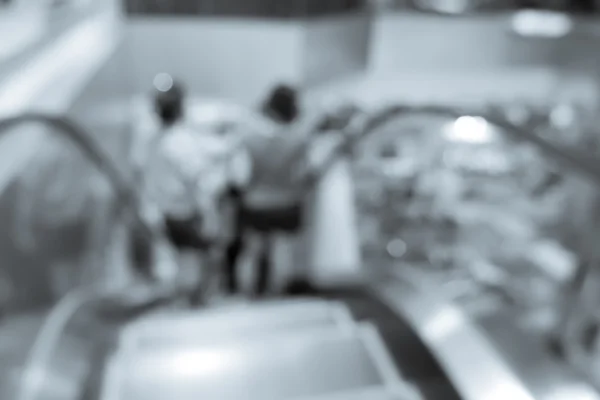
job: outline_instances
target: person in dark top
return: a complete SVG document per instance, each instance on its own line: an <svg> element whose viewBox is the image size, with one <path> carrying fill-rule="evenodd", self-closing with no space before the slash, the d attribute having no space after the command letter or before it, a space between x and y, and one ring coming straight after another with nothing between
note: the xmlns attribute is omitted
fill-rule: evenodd
<svg viewBox="0 0 600 400"><path fill-rule="evenodd" d="M154 107L155 111L163 125L164 126L171 126L183 118L184 112L185 91L182 85L177 82L173 82L168 89L160 90L156 89L154 97Z"/></svg>

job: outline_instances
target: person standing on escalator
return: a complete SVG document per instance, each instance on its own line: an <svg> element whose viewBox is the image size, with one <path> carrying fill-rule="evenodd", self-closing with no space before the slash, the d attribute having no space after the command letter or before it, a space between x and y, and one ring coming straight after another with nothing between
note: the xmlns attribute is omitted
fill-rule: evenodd
<svg viewBox="0 0 600 400"><path fill-rule="evenodd" d="M231 192L233 200L237 204L235 236L226 251L225 270L225 278L226 290L231 294L239 292L238 269L241 255L249 238L253 236L260 238L260 248L256 263L255 294L259 296L267 294L272 279L274 239L285 234L296 234L301 229L302 221L303 202L300 184L305 165L305 158L308 141L308 132L300 127L298 123L300 112L297 91L292 87L285 85L279 85L269 95L262 108L262 114L269 122L274 135L256 135L246 143L250 155L252 172L249 184L243 188L233 188Z"/></svg>
<svg viewBox="0 0 600 400"><path fill-rule="evenodd" d="M225 190L227 177L228 145L222 138L209 132L201 132L185 119L185 92L182 86L175 82L157 87L153 101L156 120L143 129L153 132L140 147L141 156L136 157L142 190L147 200L145 214L149 220L165 232L167 238L178 253L180 270L178 273L187 283L196 282L198 286L190 287L192 303L198 304L202 302L203 286L208 280L205 254L219 239L221 227L219 216L219 205L220 193ZM186 278L185 274L193 275Z"/></svg>

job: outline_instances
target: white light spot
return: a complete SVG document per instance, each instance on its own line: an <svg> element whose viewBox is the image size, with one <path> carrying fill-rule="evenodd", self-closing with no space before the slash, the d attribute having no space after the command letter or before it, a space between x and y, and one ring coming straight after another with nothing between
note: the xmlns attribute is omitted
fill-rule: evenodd
<svg viewBox="0 0 600 400"><path fill-rule="evenodd" d="M570 33L573 27L573 22L570 17L564 14L550 11L526 10L517 13L512 20L512 28L515 33L524 36L551 38L561 37Z"/></svg>
<svg viewBox="0 0 600 400"><path fill-rule="evenodd" d="M444 134L447 140L458 142L479 143L485 143L490 142L493 138L493 133L488 123L483 117L463 116L448 125L444 129Z"/></svg>
<svg viewBox="0 0 600 400"><path fill-rule="evenodd" d="M387 246L387 251L390 256L394 258L400 258L406 254L407 250L407 246L405 242L403 240L399 239L395 239L391 241L390 241Z"/></svg>
<svg viewBox="0 0 600 400"><path fill-rule="evenodd" d="M164 92L168 91L169 90L173 87L174 81L170 74L164 73L160 73L154 77L153 83L157 90Z"/></svg>
<svg viewBox="0 0 600 400"><path fill-rule="evenodd" d="M148 358L143 365L139 365L141 370L152 371L164 371L164 373L177 378L186 378L204 376L214 374L220 374L225 370L232 367L238 358L235 351L215 350L189 350L191 351L179 352L172 354L154 358Z"/></svg>
<svg viewBox="0 0 600 400"><path fill-rule="evenodd" d="M559 129L565 129L570 127L575 122L576 118L576 114L574 108L569 105L565 104L561 104L553 109L550 115L551 122L553 126Z"/></svg>

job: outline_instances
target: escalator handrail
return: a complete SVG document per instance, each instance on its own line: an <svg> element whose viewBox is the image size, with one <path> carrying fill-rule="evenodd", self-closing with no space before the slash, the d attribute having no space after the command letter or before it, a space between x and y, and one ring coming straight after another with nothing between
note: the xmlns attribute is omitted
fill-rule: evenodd
<svg viewBox="0 0 600 400"><path fill-rule="evenodd" d="M332 152L329 158L305 180L306 189L310 190L329 169L335 162L366 140L382 126L396 119L420 114L427 115L435 115L452 118L459 118L465 116L481 117L491 124L501 129L503 133L514 139L534 145L549 157L562 163L577 173L588 178L600 191L600 159L574 149L563 146L558 146L543 138L500 117L476 110L446 106L419 106L395 104L375 111L361 112L350 123L344 130L346 140ZM314 136L310 138L314 140Z"/></svg>
<svg viewBox="0 0 600 400"><path fill-rule="evenodd" d="M457 118L465 116L476 116L484 119L491 124L501 128L502 132L514 139L529 143L534 145L547 155L564 164L576 172L587 177L600 189L600 159L570 148L556 145L545 139L502 118L487 113L474 110L444 106L425 106L393 105L371 114L370 119L360 139L365 139L383 125L399 117L418 114L430 114L453 118Z"/></svg>
<svg viewBox="0 0 600 400"><path fill-rule="evenodd" d="M135 222L145 236L149 238L154 237L155 233L142 216L139 210L139 204L140 200L138 194L135 190L135 186L129 183L109 156L103 153L100 148L83 129L74 122L62 116L39 113L25 113L16 116L0 119L0 136L10 132L13 127L32 122L46 124L55 128L51 132L62 135L77 146L77 147L99 171L106 176L116 194L118 205L121 211L125 210L129 211Z"/></svg>
<svg viewBox="0 0 600 400"><path fill-rule="evenodd" d="M19 382L16 400L36 400L44 389L43 385L54 350L59 342L71 318L82 308L87 304L102 297L101 291L96 288L87 287L74 290L62 297L59 301L50 311L46 317L42 326L38 332L25 364Z"/></svg>
<svg viewBox="0 0 600 400"><path fill-rule="evenodd" d="M50 311L37 334L19 382L17 400L35 400L43 389L42 385L55 347L71 319L82 307L91 302L107 296L114 297L118 293L108 293L101 287L87 287L73 290L59 300ZM115 191L120 209L129 211L143 234L148 240L152 240L157 233L146 223L139 211L139 200L136 192L111 159L101 151L99 147L84 130L65 117L38 113L27 113L0 120L0 135L9 133L15 127L29 122L46 124L56 129L50 131L62 135L74 143L77 147L107 178Z"/></svg>

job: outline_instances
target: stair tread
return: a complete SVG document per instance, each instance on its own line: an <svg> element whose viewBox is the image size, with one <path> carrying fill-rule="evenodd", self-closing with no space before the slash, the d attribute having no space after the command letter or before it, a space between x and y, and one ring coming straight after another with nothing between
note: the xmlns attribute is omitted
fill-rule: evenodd
<svg viewBox="0 0 600 400"><path fill-rule="evenodd" d="M375 354L368 343L371 326L366 323L361 329L342 331L330 327L309 329L281 334L262 340L234 341L217 345L160 347L137 349L129 353L121 353L119 362L126 372L122 387L121 398L133 399L142 398L151 400L163 396L175 397L182 400L201 398L235 399L243 392L245 398L263 398L284 399L292 397L299 398L390 385L390 376L383 372L380 356Z"/></svg>
<svg viewBox="0 0 600 400"><path fill-rule="evenodd" d="M152 316L132 325L125 330L123 340L129 343L135 343L139 346L152 346L168 344L175 342L192 342L233 340L251 336L268 335L275 332L293 331L310 327L327 326L345 328L355 324L348 310L343 305L330 302L285 302L280 304L265 304L250 308L237 306L226 310L196 312L187 310L165 315Z"/></svg>

